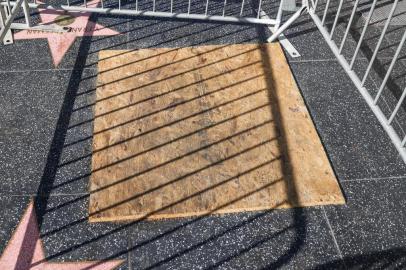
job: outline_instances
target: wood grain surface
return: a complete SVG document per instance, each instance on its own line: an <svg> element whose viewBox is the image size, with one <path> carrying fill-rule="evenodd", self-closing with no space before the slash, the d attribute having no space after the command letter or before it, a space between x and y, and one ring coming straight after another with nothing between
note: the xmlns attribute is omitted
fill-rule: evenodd
<svg viewBox="0 0 406 270"><path fill-rule="evenodd" d="M130 50L117 50L101 51L99 57L94 126L92 173L90 180L90 221L114 221L132 219L146 219L167 218L279 208L346 203L319 138L279 44L269 44L254 44Z"/></svg>

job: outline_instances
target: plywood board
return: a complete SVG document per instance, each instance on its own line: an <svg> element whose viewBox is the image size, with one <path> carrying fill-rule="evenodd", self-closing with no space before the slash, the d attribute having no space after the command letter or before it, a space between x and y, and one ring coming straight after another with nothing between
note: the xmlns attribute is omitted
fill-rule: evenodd
<svg viewBox="0 0 406 270"><path fill-rule="evenodd" d="M120 50L101 51L99 57L94 126L92 173L90 180L90 221L107 221L180 217L216 213L225 213L266 209L344 203L344 199L334 174L279 44L207 46L200 47L146 49L130 51Z"/></svg>

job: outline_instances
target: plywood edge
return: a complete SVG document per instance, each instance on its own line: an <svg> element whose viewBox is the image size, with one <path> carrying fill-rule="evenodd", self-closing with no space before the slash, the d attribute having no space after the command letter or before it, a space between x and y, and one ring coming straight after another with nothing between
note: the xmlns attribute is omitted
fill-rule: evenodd
<svg viewBox="0 0 406 270"><path fill-rule="evenodd" d="M151 216L139 215L126 215L118 217L94 217L90 216L88 220L90 223L103 222L122 222L138 220L147 220L151 221L156 220L170 219L183 218L203 216L210 215L223 215L236 213L240 213L262 211L270 211L280 209L287 209L307 207L314 207L328 205L344 205L346 202L344 198L340 200L335 199L330 201L322 201L316 205L313 203L301 203L296 205L285 203L274 208L264 207L243 208L212 211L190 212L171 214L152 214Z"/></svg>

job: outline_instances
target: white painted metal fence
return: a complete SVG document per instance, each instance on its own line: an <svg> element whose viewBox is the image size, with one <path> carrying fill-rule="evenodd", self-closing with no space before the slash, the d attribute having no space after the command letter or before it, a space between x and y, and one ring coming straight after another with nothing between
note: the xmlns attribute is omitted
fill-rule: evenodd
<svg viewBox="0 0 406 270"><path fill-rule="evenodd" d="M316 0L310 4L308 9L309 13L317 27L340 63L357 88L360 93L387 133L406 164L406 125L405 116L406 104L405 100L406 96L406 88L402 89L401 94L391 93L391 89L387 89L388 80L393 74L395 65L399 59L401 51L405 48L406 32L406 24L400 29L402 33L398 40L399 44L392 44L396 49L390 57L390 64L378 86L378 91L376 92L368 87L366 83L368 78L370 78L373 66L377 64L378 54L387 35L389 27L400 1L406 1L402 0L387 1L382 5L390 5L389 11L384 20L384 26L381 28L375 28L374 31L379 30L379 38L373 49L371 55L364 55L364 58L368 63L362 75L355 71L355 63L361 51L361 47L366 43L366 34L373 28L375 23L371 20L376 11L378 0L366 1L356 0L351 2L350 10L349 14L343 15L344 0L335 1L327 0ZM361 20L360 33L359 37L353 45L349 44L349 33L356 23L354 19L361 13L365 14L366 18ZM338 37L335 36L339 21L345 24L343 35ZM384 89L392 98L392 102L380 103L383 98ZM345 45L352 54L348 57L343 54L343 50ZM343 21L343 16L349 19ZM327 18L331 20L327 24ZM401 76L406 76L404 72Z"/></svg>
<svg viewBox="0 0 406 270"><path fill-rule="evenodd" d="M406 27L394 53L390 64L376 94L368 88L366 82L377 59L378 54L399 2L406 0L394 0L387 4L391 5L389 12L385 17L385 23L381 31L380 36L371 56L367 59L368 63L366 70L361 76L354 70L354 65L364 43L365 35L371 27L371 19L377 6L378 0L356 0L352 1L336 0L302 0L296 8L296 0L199 0L166 0L132 0L124 2L117 0L113 2L105 0L101 0L98 6L89 6L86 0L77 1L73 0L66 0L67 2L57 8L70 12L89 12L107 14L133 16L161 17L182 19L257 24L266 25L274 33L267 41L272 42L278 38L282 44L293 57L301 56L283 35L284 31L298 18L305 12L308 12L327 43L350 78L387 133L406 164L406 128L398 118L405 113L406 101L406 87L399 95L395 96L395 104L386 114L379 103L382 98L389 79L393 74L393 69L405 44L406 36ZM26 0L0 0L0 38L5 44L12 43L12 29L39 29L47 31L69 31L63 27L57 28L43 25L31 26L29 8L54 8ZM344 46L348 43L349 35L354 23L354 18L361 12L367 14L358 40L355 42L351 57L344 57L343 52ZM344 15L348 18L344 32L339 41L335 38L335 33L339 24L342 26ZM272 19L263 7L268 1L272 1L276 10ZM21 10L24 15L25 23L15 23L14 19ZM290 16L282 24L282 15L285 10L291 11ZM344 5L347 9L350 5L350 14L344 14ZM360 12L361 1L363 8Z"/></svg>
<svg viewBox="0 0 406 270"><path fill-rule="evenodd" d="M96 6L90 5L88 0L63 0L65 3L56 7L38 3L34 0L18 0L14 1L8 0L0 0L0 40L3 40L5 44L9 44L13 43L11 30L16 29L34 29L46 31L68 31L68 29L39 25L35 26L31 26L29 9L53 9L64 10L70 12L89 12L103 14L150 17L212 21L231 23L241 23L266 25L272 32L287 29L281 26L283 11L297 11L294 17L295 19L306 8L305 0L301 3L302 7L296 7L296 0L100 0L100 4ZM282 31L279 31L277 36L284 47L292 57L299 57L300 55L283 35ZM14 18L22 7L25 17L25 24L19 23L13 23ZM264 9L264 5L272 6L272 14L267 14Z"/></svg>

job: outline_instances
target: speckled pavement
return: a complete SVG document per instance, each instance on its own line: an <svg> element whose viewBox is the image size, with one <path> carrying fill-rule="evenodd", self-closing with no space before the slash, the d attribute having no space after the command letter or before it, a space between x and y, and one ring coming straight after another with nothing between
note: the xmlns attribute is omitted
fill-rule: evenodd
<svg viewBox="0 0 406 270"><path fill-rule="evenodd" d="M117 35L77 37L58 66L54 65L46 39L19 40L10 46L0 46L0 254L4 251L25 210L33 197L42 242L47 262L64 262L99 260L105 261L120 259L124 261L118 269L204 269L212 268L231 269L315 269L406 268L406 167L390 140L332 54L308 16L303 17L285 34L303 56L299 58L287 58L321 138L347 201L346 205L301 208L156 221L140 221L128 223L88 223L88 179L90 172L92 133L92 109L96 84L97 51L104 49L134 49L156 47L176 47L211 44L255 43L264 42L270 33L260 26L135 18L119 18L108 16L92 16L91 20L121 33ZM365 59L377 38L374 34L363 47L355 66L360 70L366 66ZM403 85L406 52L402 53L398 77L393 80L394 85ZM381 72L375 69L367 85L375 92ZM393 52L395 45L383 48L378 60L387 66L389 61L385 51ZM358 34L354 31L349 42L355 42ZM344 28L339 25L337 35L343 34Z"/></svg>

